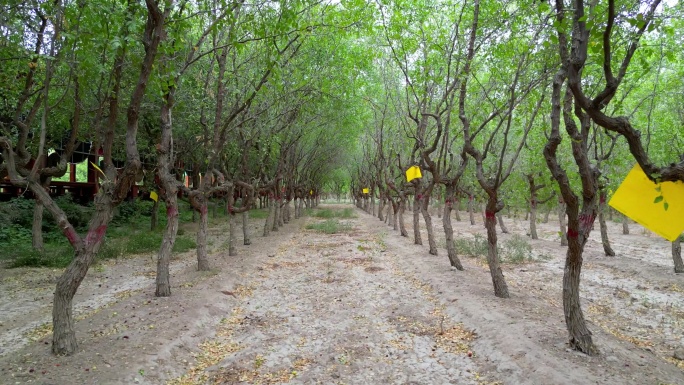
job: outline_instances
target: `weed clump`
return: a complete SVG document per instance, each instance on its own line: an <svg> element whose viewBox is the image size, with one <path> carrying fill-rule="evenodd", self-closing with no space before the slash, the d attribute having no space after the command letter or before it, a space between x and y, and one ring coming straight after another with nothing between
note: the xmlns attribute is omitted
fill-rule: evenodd
<svg viewBox="0 0 684 385"><path fill-rule="evenodd" d="M333 234L347 232L351 231L352 229L351 225L341 222L336 219L329 219L322 222L309 224L305 227L308 229L328 234Z"/></svg>

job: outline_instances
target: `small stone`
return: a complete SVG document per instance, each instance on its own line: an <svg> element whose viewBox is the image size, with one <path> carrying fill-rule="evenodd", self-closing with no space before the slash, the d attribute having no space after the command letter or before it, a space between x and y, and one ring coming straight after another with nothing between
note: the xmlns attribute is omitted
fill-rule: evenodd
<svg viewBox="0 0 684 385"><path fill-rule="evenodd" d="M676 349L675 350L673 356L676 359L684 361L684 347L680 347Z"/></svg>
<svg viewBox="0 0 684 385"><path fill-rule="evenodd" d="M275 256L275 254L268 254L269 259L270 258L274 258Z"/></svg>

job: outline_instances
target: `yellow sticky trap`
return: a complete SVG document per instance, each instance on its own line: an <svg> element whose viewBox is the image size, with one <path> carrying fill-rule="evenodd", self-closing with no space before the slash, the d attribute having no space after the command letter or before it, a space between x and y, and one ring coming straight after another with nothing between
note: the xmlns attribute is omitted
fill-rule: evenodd
<svg viewBox="0 0 684 385"><path fill-rule="evenodd" d="M363 190L362 190L364 194L368 194L369 192L369 188L363 188Z"/></svg>
<svg viewBox="0 0 684 385"><path fill-rule="evenodd" d="M313 195L313 190L310 190L310 195Z"/></svg>
<svg viewBox="0 0 684 385"><path fill-rule="evenodd" d="M638 223L670 241L676 240L684 230L684 182L665 182L658 184L651 182L637 163L632 169L609 201L609 205Z"/></svg>
<svg viewBox="0 0 684 385"><path fill-rule="evenodd" d="M406 176L407 182L411 182L413 179L422 178L421 169L417 166L413 166L406 170Z"/></svg>
<svg viewBox="0 0 684 385"><path fill-rule="evenodd" d="M150 194L150 199L151 199L156 202L158 201L158 195L155 191L151 191Z"/></svg>

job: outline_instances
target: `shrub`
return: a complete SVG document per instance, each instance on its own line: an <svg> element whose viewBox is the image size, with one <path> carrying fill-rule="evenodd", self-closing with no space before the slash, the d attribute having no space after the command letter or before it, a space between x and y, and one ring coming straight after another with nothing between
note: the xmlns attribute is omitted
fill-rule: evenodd
<svg viewBox="0 0 684 385"><path fill-rule="evenodd" d="M535 260L532 253L532 247L528 241L523 237L517 234L513 234L511 238L505 241L502 246L503 252L499 255L503 254L503 258L499 257L505 262L512 263L522 263Z"/></svg>
<svg viewBox="0 0 684 385"><path fill-rule="evenodd" d="M461 254L472 257L486 256L488 252L488 244L486 238L479 234L475 234L474 238L470 239L466 238L455 238L455 244L456 248L459 254Z"/></svg>

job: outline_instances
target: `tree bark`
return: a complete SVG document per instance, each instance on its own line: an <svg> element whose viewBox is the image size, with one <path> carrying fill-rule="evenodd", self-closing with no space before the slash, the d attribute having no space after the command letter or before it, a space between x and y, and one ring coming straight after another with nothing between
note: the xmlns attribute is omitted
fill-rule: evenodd
<svg viewBox="0 0 684 385"><path fill-rule="evenodd" d="M245 211L242 213L243 229L243 244L246 245L251 245L251 239L249 227L249 211Z"/></svg>
<svg viewBox="0 0 684 385"><path fill-rule="evenodd" d="M421 205L420 201L421 197L417 194L415 194L413 204L413 222L414 244L422 245L422 239L419 222L420 216Z"/></svg>
<svg viewBox="0 0 684 385"><path fill-rule="evenodd" d="M35 198L34 203L33 213L32 230L32 245L33 249L42 252L44 251L44 245L42 227L44 207L41 201Z"/></svg>
<svg viewBox="0 0 684 385"><path fill-rule="evenodd" d="M167 297L171 295L169 265L177 234L178 226L178 214L177 197L175 189L171 190L166 190L166 201L167 223L158 255L157 264L156 287L155 296L160 297Z"/></svg>
<svg viewBox="0 0 684 385"><path fill-rule="evenodd" d="M208 214L207 201L203 200L201 204L199 215L199 228L197 234L197 251L198 271L209 271L210 267L208 259L207 243L208 221Z"/></svg>
<svg viewBox="0 0 684 385"><path fill-rule="evenodd" d="M533 240L537 240L538 236L536 228L536 214L537 212L536 207L536 203L531 203L530 206L529 215L530 231L530 235Z"/></svg>
<svg viewBox="0 0 684 385"><path fill-rule="evenodd" d="M452 199L453 198L449 198L449 187L447 187L447 198L446 202L444 206L444 211L442 218L445 235L447 252L450 265L458 270L463 271L464 269L458 256L457 251L454 240L453 228L451 223Z"/></svg>
<svg viewBox="0 0 684 385"><path fill-rule="evenodd" d="M432 224L431 216L428 210L430 195L432 189L431 187L427 189L420 206L422 214L426 225L428 239L429 249L429 254L434 255L438 255L438 250L434 234L434 230Z"/></svg>
<svg viewBox="0 0 684 385"><path fill-rule="evenodd" d="M497 204L496 197L490 197L487 202L485 218L485 226L487 230L488 248L488 252L487 259L496 297L503 298L508 298L510 297L504 275L503 275L499 260L497 244L496 221Z"/></svg>
<svg viewBox="0 0 684 385"><path fill-rule="evenodd" d="M499 211L496 215L497 221L501 229L502 233L507 234L508 232L508 231L504 223L502 213L500 212Z"/></svg>
<svg viewBox="0 0 684 385"><path fill-rule="evenodd" d="M581 307L579 293L579 288L582 264L583 248L577 236L570 239L567 253L563 281L563 302L565 319L570 337L570 343L572 347L587 354L594 355L598 353L592 341L591 333L587 327Z"/></svg>
<svg viewBox="0 0 684 385"><path fill-rule="evenodd" d="M98 195L95 214L89 225L89 229L84 241L78 245L75 240L77 236L73 228L64 228L65 234L75 248L75 254L74 258L62 275L58 278L53 302L53 339L52 352L57 355L70 355L76 352L78 345L76 340L72 313L73 303L73 298L94 260L97 252L103 242L107 227L112 218L114 206L108 194Z"/></svg>
<svg viewBox="0 0 684 385"><path fill-rule="evenodd" d="M236 215L233 213L229 213L229 245L228 256L237 256L237 251L236 227L237 227L236 220Z"/></svg>
<svg viewBox="0 0 684 385"><path fill-rule="evenodd" d="M675 273L684 273L684 264L682 260L681 251L681 241L684 236L679 236L672 244L672 253L674 265L674 269Z"/></svg>
<svg viewBox="0 0 684 385"><path fill-rule="evenodd" d="M269 198L267 203L268 205L268 213L265 221L263 235L265 237L269 236L272 226L272 219L274 216L274 211L275 209L273 199Z"/></svg>
<svg viewBox="0 0 684 385"><path fill-rule="evenodd" d="M155 201L153 201L153 206L151 211L150 222L150 229L151 231L155 231L157 227L158 223L158 210L159 204L158 202L159 198Z"/></svg>
<svg viewBox="0 0 684 385"><path fill-rule="evenodd" d="M566 204L563 202L559 202L559 218L560 238L561 246L568 246L567 234L566 215Z"/></svg>
<svg viewBox="0 0 684 385"><path fill-rule="evenodd" d="M622 222L623 235L628 235L630 234L629 225L629 221L630 221L628 217L623 215Z"/></svg>
<svg viewBox="0 0 684 385"><path fill-rule="evenodd" d="M600 231L603 248L606 256L615 256L615 253L612 248L608 236L607 225L605 219L605 210L606 206L605 203L605 197L604 193L601 193L600 201L599 206L599 213L598 217L600 226Z"/></svg>
<svg viewBox="0 0 684 385"><path fill-rule="evenodd" d="M400 231L400 235L404 237L408 237L408 233L405 226L404 216L406 200L401 198L400 203L400 207L398 213L398 218Z"/></svg>
<svg viewBox="0 0 684 385"><path fill-rule="evenodd" d="M471 225L475 225L474 206L474 200L472 196L473 195L469 196L468 204L468 208L470 223Z"/></svg>
<svg viewBox="0 0 684 385"><path fill-rule="evenodd" d="M273 221L271 230L274 231L279 231L279 227L280 205L279 199L274 199L274 208Z"/></svg>

